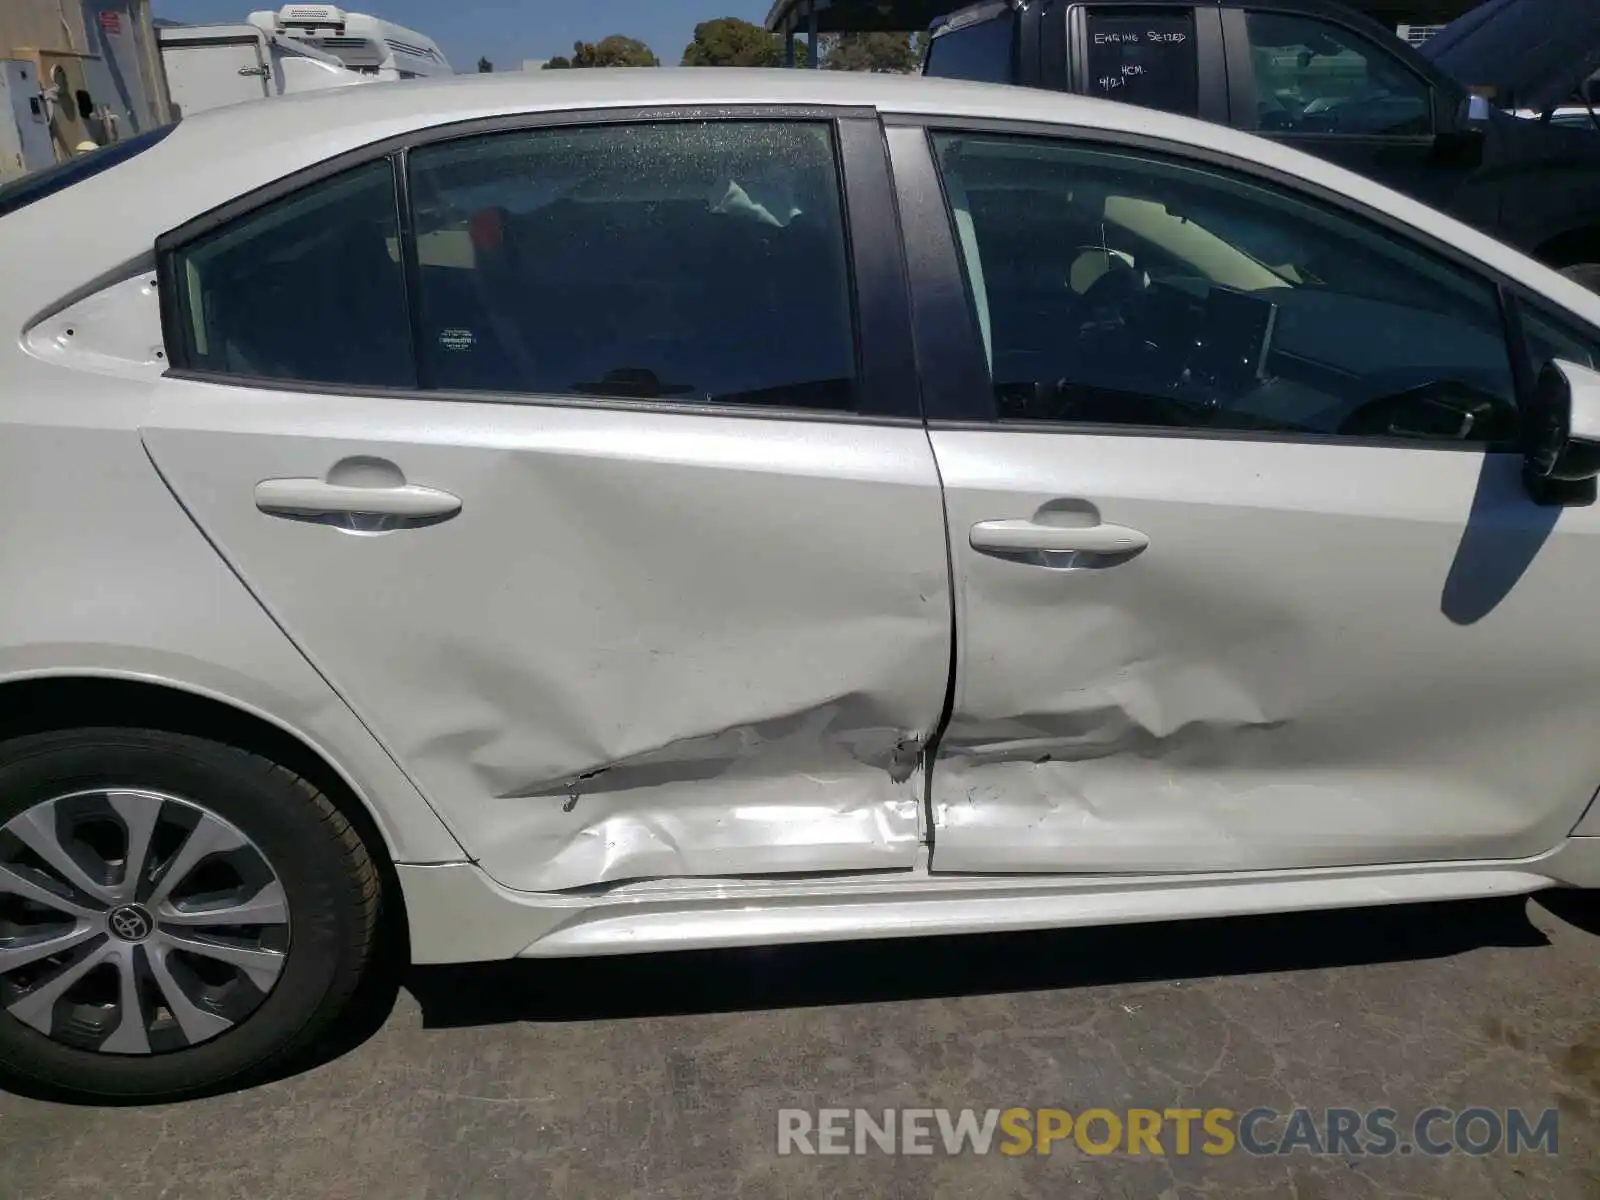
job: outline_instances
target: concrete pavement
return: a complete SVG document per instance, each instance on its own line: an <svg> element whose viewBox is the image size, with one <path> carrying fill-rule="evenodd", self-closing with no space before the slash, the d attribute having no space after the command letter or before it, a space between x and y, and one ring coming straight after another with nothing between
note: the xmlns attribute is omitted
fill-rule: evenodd
<svg viewBox="0 0 1600 1200"><path fill-rule="evenodd" d="M139 1200L571 1197L1140 1197L1528 1197L1587 1200L1600 1193L1600 898L1576 892L1532 900L1024 935L432 970L380 976L354 1022L304 1071L251 1089L171 1107L76 1107L0 1092L0 1196L8 1200ZM1010 1107L1344 1107L1560 1109L1559 1153L1485 1156L1091 1156L1069 1146L1048 1156L780 1157L775 1152L779 1108Z"/></svg>

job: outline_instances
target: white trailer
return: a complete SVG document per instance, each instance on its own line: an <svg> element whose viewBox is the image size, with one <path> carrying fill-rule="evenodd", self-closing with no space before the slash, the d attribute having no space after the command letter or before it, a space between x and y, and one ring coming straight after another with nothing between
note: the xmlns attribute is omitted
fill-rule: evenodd
<svg viewBox="0 0 1600 1200"><path fill-rule="evenodd" d="M347 69L337 56L249 24L228 25L170 26L159 29L159 44L170 96L178 117L245 101L369 82L368 77Z"/></svg>

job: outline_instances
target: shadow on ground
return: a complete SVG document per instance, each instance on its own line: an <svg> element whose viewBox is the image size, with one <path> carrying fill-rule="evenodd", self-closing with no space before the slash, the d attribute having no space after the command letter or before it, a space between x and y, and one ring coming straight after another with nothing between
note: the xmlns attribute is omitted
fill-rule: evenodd
<svg viewBox="0 0 1600 1200"><path fill-rule="evenodd" d="M1565 922L1590 934L1600 935L1600 890L1560 889L1552 889L1539 893L1535 898L1539 905Z"/></svg>
<svg viewBox="0 0 1600 1200"><path fill-rule="evenodd" d="M994 935L924 938L582 959L530 960L472 966L409 968L404 965L404 931L394 928L343 1022L308 1055L192 1099L295 1076L353 1052L385 1025L402 986L417 998L426 1028L453 1028L523 1022L567 1022L885 1002L1278 972L1441 958L1485 947L1541 947L1549 940L1529 919L1523 897L1507 899ZM1541 899L1556 916L1600 933L1600 893L1546 893ZM70 1094L12 1081L0 1070L0 1086L36 1099L83 1104Z"/></svg>

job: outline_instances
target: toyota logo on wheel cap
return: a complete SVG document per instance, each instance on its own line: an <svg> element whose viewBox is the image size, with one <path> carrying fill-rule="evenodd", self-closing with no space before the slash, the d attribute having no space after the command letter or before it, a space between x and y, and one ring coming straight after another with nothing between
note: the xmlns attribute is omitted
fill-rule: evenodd
<svg viewBox="0 0 1600 1200"><path fill-rule="evenodd" d="M141 942L147 939L154 931L154 922L146 910L137 905L126 905L113 910L108 917L108 928L113 935L120 940L132 943Z"/></svg>

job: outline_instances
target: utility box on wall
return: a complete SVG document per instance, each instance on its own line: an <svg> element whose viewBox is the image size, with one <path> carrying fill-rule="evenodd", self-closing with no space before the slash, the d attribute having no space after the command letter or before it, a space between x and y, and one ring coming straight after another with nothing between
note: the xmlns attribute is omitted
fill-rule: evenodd
<svg viewBox="0 0 1600 1200"><path fill-rule="evenodd" d="M0 182L49 166L55 161L49 128L49 116L33 63L26 61L0 59Z"/></svg>
<svg viewBox="0 0 1600 1200"><path fill-rule="evenodd" d="M71 157L85 141L105 145L171 121L170 105L158 55L149 0L0 0L0 59L28 63L29 85L20 89L30 96L43 94L44 130L53 162ZM0 112L6 116L0 138L10 162L23 153L20 135L12 136L9 114L18 106L9 100ZM37 139L29 137L29 156Z"/></svg>

